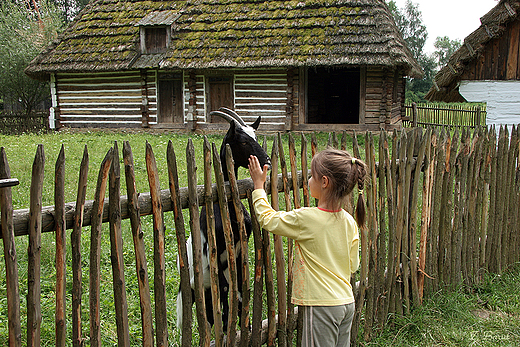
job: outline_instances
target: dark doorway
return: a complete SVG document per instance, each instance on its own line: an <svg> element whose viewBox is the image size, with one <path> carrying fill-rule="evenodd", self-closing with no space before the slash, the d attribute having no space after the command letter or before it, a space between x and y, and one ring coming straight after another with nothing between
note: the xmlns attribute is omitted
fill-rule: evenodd
<svg viewBox="0 0 520 347"><path fill-rule="evenodd" d="M172 74L168 75L160 76L159 81L159 96L158 123L184 123L183 101L182 84L181 75Z"/></svg>
<svg viewBox="0 0 520 347"><path fill-rule="evenodd" d="M234 108L234 102L232 84L232 76L224 76L222 77L208 77L208 93L209 97L208 106L208 110L211 111L217 110L221 107ZM226 122L225 120L218 116L212 116L210 123L217 123Z"/></svg>
<svg viewBox="0 0 520 347"><path fill-rule="evenodd" d="M314 68L308 70L307 109L307 123L312 124L359 124L360 68L346 69Z"/></svg>

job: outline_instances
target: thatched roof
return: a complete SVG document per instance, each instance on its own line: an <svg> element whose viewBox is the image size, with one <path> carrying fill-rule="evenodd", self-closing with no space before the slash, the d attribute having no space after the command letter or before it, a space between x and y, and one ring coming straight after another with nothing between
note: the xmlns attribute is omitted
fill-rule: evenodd
<svg viewBox="0 0 520 347"><path fill-rule="evenodd" d="M235 68L301 66L335 66L358 65L401 67L408 76L420 76L422 72L400 35L388 8L383 0L308 0L278 1L238 0L191 0L185 1L93 0L70 26L49 48L33 60L25 71L29 76L37 78L48 78L49 73L62 72L111 71L157 67L167 69L208 68ZM162 54L139 54L139 24L158 25L172 22L172 40L167 52Z"/></svg>
<svg viewBox="0 0 520 347"><path fill-rule="evenodd" d="M491 40L502 36L505 31L505 27L507 23L518 18L520 10L520 0L501 0L496 6L485 15L480 18L481 26L464 39L464 43L449 59L448 64L441 69L436 75L434 79L434 84L426 95L426 99L432 101L459 102L465 101L459 92L458 83L467 66L476 60L483 53L486 43Z"/></svg>

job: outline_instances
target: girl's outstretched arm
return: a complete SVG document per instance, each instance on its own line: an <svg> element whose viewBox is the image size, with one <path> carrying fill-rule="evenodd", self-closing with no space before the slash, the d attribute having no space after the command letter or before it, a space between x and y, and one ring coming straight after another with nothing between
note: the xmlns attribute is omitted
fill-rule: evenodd
<svg viewBox="0 0 520 347"><path fill-rule="evenodd" d="M249 158L249 164L248 166L250 174L254 184L254 189L264 189L264 184L266 180L268 168L269 168L268 165L264 165L263 169L262 167L261 169L259 161L256 156L251 155Z"/></svg>

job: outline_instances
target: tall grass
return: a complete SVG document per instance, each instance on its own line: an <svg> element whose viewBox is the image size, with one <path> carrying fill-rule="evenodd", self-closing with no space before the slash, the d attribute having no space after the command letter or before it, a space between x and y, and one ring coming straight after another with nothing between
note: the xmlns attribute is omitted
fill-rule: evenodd
<svg viewBox="0 0 520 347"><path fill-rule="evenodd" d="M440 290L431 297L426 299L423 305L414 309L410 316L394 317L395 324L381 332L379 336L369 343L365 343L364 346L393 346L397 347L414 346L454 346L509 347L520 346L520 262L499 275L487 273L483 275L483 281L478 285L470 290L461 287L454 291Z"/></svg>

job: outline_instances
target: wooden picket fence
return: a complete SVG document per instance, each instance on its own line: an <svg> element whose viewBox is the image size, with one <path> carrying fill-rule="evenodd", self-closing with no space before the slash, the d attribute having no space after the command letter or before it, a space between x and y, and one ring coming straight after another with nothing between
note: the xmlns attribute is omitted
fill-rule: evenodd
<svg viewBox="0 0 520 347"><path fill-rule="evenodd" d="M440 104L421 104L411 103L404 105L405 113L405 119L402 124L406 127L424 127L431 126L442 127L446 126L457 127L469 127L473 128L486 125L487 110L485 104L472 104L462 103Z"/></svg>
<svg viewBox="0 0 520 347"><path fill-rule="evenodd" d="M50 130L49 123L49 111L39 111L28 114L21 112L16 112L0 111L0 133L8 135L27 133L48 132Z"/></svg>
<svg viewBox="0 0 520 347"><path fill-rule="evenodd" d="M190 139L186 147L188 187L179 188L177 161L172 142L168 144L166 156L169 176L169 188L161 191L154 153L150 145L146 144L146 162L150 192L138 194L135 187L134 162L130 144L125 142L122 149L127 195L121 196L119 152L117 143L109 150L100 166L94 199L87 201L85 196L88 167L88 152L86 146L81 165L76 203L64 203L64 153L63 148L56 161L54 206L42 207L43 147L39 146L34 160L29 209L13 211L10 191L17 181L11 177L4 147L0 151L0 195L1 227L4 246L10 346L39 345L41 317L40 296L40 263L41 233L54 231L56 236L56 346L83 346L85 338L82 334L82 310L89 310L90 346L101 346L100 311L100 238L104 222L109 224L118 345L130 346L121 229L121 220L130 218L140 291L131 294L140 297L143 346L169 346L167 298L176 294L165 291L165 235L164 212L173 211L180 260L179 264L185 317L182 332L182 346L192 346L192 328L197 327L201 345L232 346L291 346L301 340L297 308L291 304L293 243L260 230L253 215L253 236L254 258L241 264L230 263L231 280L235 271L244 271L243 312L237 312L237 300L230 300L230 323L226 334L219 323L211 331L206 319L201 285L195 292L197 325L192 318L191 299L185 242L186 232L182 209L189 209L191 232L195 240L199 232L199 206L219 201L223 207L230 198L235 203L250 197L252 182L248 179L237 181L234 176L232 159L228 155L229 184L223 182L221 165L215 144L204 143L204 185L198 187L195 180L197 167L193 144ZM361 268L352 279L357 304L353 327L352 342L369 341L395 315L406 315L430 293L463 285L471 287L479 281L482 271L500 272L520 259L520 211L519 130L500 129L498 138L494 129L478 128L471 134L468 129L452 132L418 128L394 133L364 134L364 156L355 136L330 134L328 145L344 148L352 141L353 155L366 161L370 175L366 190L368 221L366 229L361 230ZM311 205L307 179L309 150L306 136L302 135L300 156L291 133L286 148L279 133L274 139L271 148L272 168L266 187L275 210L284 205L287 210ZM91 226L90 241L89 304L81 303L81 229L86 226ZM153 284L148 283L148 268L140 218L152 214L154 239L153 264ZM29 235L28 260L28 284L19 283L15 239L19 235ZM66 299L66 229L71 229L72 309L68 310ZM26 339L22 344L19 285L28 285ZM217 292L216 259L211 257L212 288ZM224 222L229 254L234 252L230 226ZM327 144L320 144L313 135L310 146L311 155ZM231 297L236 296L237 282L232 279L229 290ZM194 242L194 259L200 259L200 242ZM72 312L72 327L66 326L66 316ZM241 253L247 255L248 244L243 240ZM219 309L214 309L216 322L221 321ZM288 147L289 163L283 150ZM210 255L216 245L210 242ZM242 318L240 328L237 323L239 314ZM249 262L254 268L250 278ZM344 208L352 210L352 201ZM208 215L209 227L214 216ZM213 230L209 228L210 241Z"/></svg>

